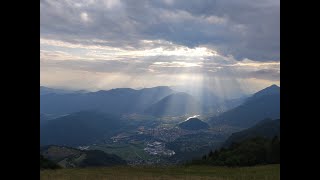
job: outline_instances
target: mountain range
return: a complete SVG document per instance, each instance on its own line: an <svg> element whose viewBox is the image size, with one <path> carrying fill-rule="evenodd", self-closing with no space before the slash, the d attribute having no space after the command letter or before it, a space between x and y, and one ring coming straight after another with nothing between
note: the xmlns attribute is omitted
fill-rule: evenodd
<svg viewBox="0 0 320 180"><path fill-rule="evenodd" d="M245 100L244 103L217 116L215 116L209 119L209 125L214 126L221 124L223 124L245 128L247 128L253 125L266 118L270 118L274 119L280 117L280 87L275 85L266 88L256 93Z"/></svg>
<svg viewBox="0 0 320 180"><path fill-rule="evenodd" d="M122 88L114 89L106 91L103 90L95 92L83 93L79 93L61 94L53 93L40 95L40 112L50 114L58 114L62 115L85 110L97 110L108 113L117 114L141 113L147 108L154 103L167 96L175 92L168 87L162 86L161 87L149 88L145 88L140 90L136 90L128 88Z"/></svg>
<svg viewBox="0 0 320 180"><path fill-rule="evenodd" d="M163 87L147 88L137 90L126 88L115 89L104 91L85 93L58 94L54 93L46 94L40 96L41 105L40 122L40 141L42 145L46 145L53 144L74 146L93 143L110 137L118 132L133 129L144 124L151 123L159 117L168 116L197 115L205 112L206 110L198 100L189 94L180 92L175 92L168 87L162 86ZM279 118L280 114L280 87L273 85L262 90L245 99L240 99L243 103L231 109L216 116L212 116L204 120L212 127L226 125L244 129L252 126L267 118ZM140 117L139 113L150 115L145 117L142 124L137 121L129 121L125 118L124 113L137 113L134 117Z"/></svg>
<svg viewBox="0 0 320 180"><path fill-rule="evenodd" d="M148 108L144 111L147 115L148 114L155 116L176 116L187 115L187 114L191 115L201 113L202 109L201 110L201 105L195 98L188 94L187 93L179 92L180 93L175 93L168 96L153 104Z"/></svg>
<svg viewBox="0 0 320 180"><path fill-rule="evenodd" d="M44 86L40 86L40 95L51 94L63 94L78 93L86 93L89 91L81 90L75 91L69 90L59 89L46 87Z"/></svg>
<svg viewBox="0 0 320 180"><path fill-rule="evenodd" d="M197 113L211 113L215 114L219 112L225 111L241 104L244 98L234 99L230 100L222 99L215 95L209 90L204 88L196 92L184 88L182 93L165 86L161 86L150 88L144 88L139 90L128 88L119 88L108 90L102 90L95 92L79 91L61 90L40 86L40 112L45 114L60 115L64 115L85 110L96 110L119 115L136 113L152 115L160 117L165 116L176 116ZM169 104L173 109L168 108Z"/></svg>
<svg viewBox="0 0 320 180"><path fill-rule="evenodd" d="M270 138L276 134L279 138L280 120L270 120L266 119L279 119L280 113L280 87L273 85L246 97L222 101L222 104L216 105L219 100L214 98L211 101L212 94L203 99L185 92L177 92L165 86L136 90L129 88L120 88L109 90L103 90L95 92L51 92L40 95L41 106L40 113L40 145L45 147L49 145L62 146L66 148L52 148L45 152L52 153L57 150L56 155L72 152L73 156L67 156L54 162L67 167L77 167L107 165L110 157L102 152L75 150L75 147L83 146L105 151L109 153L115 153L113 147L124 146L123 153L129 150L125 148L136 148L142 154L146 153L143 148L146 142L158 141L164 144L166 148L172 150L176 153L166 160L173 162L181 162L205 153L209 150L218 148L222 146L227 147L236 142L241 142L249 138L255 137ZM132 163L133 159L127 159L121 153L121 157ZM52 157L42 154L46 158L52 161ZM212 115L213 111L220 112ZM262 145L269 142L263 141ZM245 144L240 147L244 148Z"/></svg>

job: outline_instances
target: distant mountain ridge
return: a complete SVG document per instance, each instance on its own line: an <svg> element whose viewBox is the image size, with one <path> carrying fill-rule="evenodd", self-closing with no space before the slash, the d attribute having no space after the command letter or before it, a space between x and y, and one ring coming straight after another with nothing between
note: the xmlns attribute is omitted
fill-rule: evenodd
<svg viewBox="0 0 320 180"><path fill-rule="evenodd" d="M155 116L179 116L189 114L200 113L202 110L200 103L195 100L192 96L186 93L180 92L179 93L175 93L167 96L152 105L144 111L147 115L148 114Z"/></svg>
<svg viewBox="0 0 320 180"><path fill-rule="evenodd" d="M251 97L250 98L250 99L254 98L258 98L266 95L276 95L280 94L280 87L276 85L272 85L268 87L257 92Z"/></svg>
<svg viewBox="0 0 320 180"><path fill-rule="evenodd" d="M210 108L217 108L217 106L223 102L223 99L219 97L209 89L205 87L195 88L186 87L182 86L173 86L172 89L173 89L180 92L184 92L191 95L192 96L201 104L205 107Z"/></svg>
<svg viewBox="0 0 320 180"><path fill-rule="evenodd" d="M159 87L149 88L145 88L140 90L136 90L128 88L120 88L108 90L107 91L103 90L95 92L83 93L59 94L45 94L40 96L40 112L44 113L53 114L67 114L80 111L87 110L97 110L102 111L108 113L118 114L135 113L141 113L152 104L158 101L164 97L175 92L168 87L161 86Z"/></svg>
<svg viewBox="0 0 320 180"><path fill-rule="evenodd" d="M40 112L44 114L50 114L56 116L69 114L81 111L99 111L111 114L121 115L140 114L145 114L158 117L167 116L178 116L200 114L207 113L211 115L218 114L220 116L215 116L209 119L209 125L225 123L232 126L239 126L245 128L250 126L265 118L278 118L280 114L280 87L273 85L262 90L247 98L243 97L238 99L230 100L223 102L219 105L215 105L218 100L213 94L206 90L203 95L197 98L187 93L177 92L166 86L162 86L137 90L129 88L119 88L108 90L101 90L96 92L80 93L72 93L62 94L52 93L40 95Z"/></svg>
<svg viewBox="0 0 320 180"><path fill-rule="evenodd" d="M220 124L224 124L246 128L247 128L255 124L264 119L269 118L275 119L280 117L280 87L274 85L271 86L266 88L256 93L247 99L244 103L237 107L223 113L218 116L210 118L209 123L213 126Z"/></svg>
<svg viewBox="0 0 320 180"><path fill-rule="evenodd" d="M86 93L89 91L81 90L75 91L71 90L67 90L61 89L51 88L43 86L40 86L40 95L51 94L63 94L78 93Z"/></svg>

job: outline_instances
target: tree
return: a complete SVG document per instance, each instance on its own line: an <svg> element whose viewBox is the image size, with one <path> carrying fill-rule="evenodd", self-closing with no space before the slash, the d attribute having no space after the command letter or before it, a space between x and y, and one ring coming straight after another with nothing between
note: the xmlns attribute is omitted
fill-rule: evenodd
<svg viewBox="0 0 320 180"><path fill-rule="evenodd" d="M206 160L207 158L207 156L205 154L203 157L202 155L202 160Z"/></svg>
<svg viewBox="0 0 320 180"><path fill-rule="evenodd" d="M269 164L280 163L280 141L278 137L275 137L271 139L264 138L260 137L255 137L257 138L248 139L228 147L229 148L222 148L219 150L215 150L213 153L212 149L206 157L206 155L202 156L202 161L199 161L199 163L208 163L213 165L242 166L249 166L263 164Z"/></svg>

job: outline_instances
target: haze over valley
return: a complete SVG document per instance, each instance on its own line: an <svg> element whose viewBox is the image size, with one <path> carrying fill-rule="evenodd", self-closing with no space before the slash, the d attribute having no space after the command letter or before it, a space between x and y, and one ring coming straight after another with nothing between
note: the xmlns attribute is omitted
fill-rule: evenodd
<svg viewBox="0 0 320 180"><path fill-rule="evenodd" d="M142 164L173 164L185 162L206 153L210 150L219 148L231 134L252 126L266 119L278 119L280 115L280 87L272 85L249 96L244 96L237 99L221 99L212 93L207 98L211 97L217 101L208 103L202 99L184 92L179 92L169 87L164 86L140 89L122 88L94 92L74 91L66 91L40 87L40 121L41 127L40 131L41 145L57 145L89 150L101 150L109 154L115 154L133 165Z"/></svg>

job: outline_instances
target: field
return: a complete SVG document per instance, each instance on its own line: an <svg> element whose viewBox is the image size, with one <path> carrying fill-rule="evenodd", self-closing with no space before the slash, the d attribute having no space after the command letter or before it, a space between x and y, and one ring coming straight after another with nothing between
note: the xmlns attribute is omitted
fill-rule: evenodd
<svg viewBox="0 0 320 180"><path fill-rule="evenodd" d="M145 146L143 142L138 142L140 143L130 143L124 144L126 143L120 144L107 145L91 146L90 149L94 149L103 151L110 154L114 154L117 155L122 158L128 160L142 159L144 160L152 158L148 153L144 151Z"/></svg>
<svg viewBox="0 0 320 180"><path fill-rule="evenodd" d="M96 168L70 169L50 170L46 170L40 171L40 179L43 180L92 180L90 179L97 180L119 180L126 179L130 180L141 179L155 180L178 179L194 180L199 179L207 180L211 179L216 180L235 180L233 179L242 180L275 180L280 179L280 165L265 165L267 166L244 167L235 168L219 167L202 166L178 167L177 166L173 167L112 167Z"/></svg>

